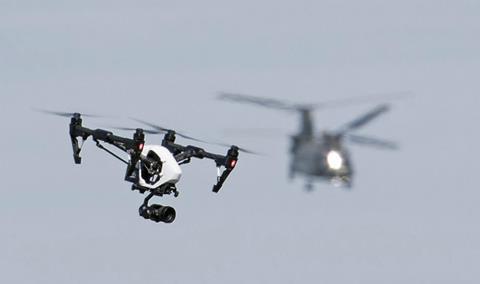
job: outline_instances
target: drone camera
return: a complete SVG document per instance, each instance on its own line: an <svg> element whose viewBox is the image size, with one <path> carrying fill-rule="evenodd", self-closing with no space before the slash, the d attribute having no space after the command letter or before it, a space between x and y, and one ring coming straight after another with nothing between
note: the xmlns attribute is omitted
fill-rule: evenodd
<svg viewBox="0 0 480 284"><path fill-rule="evenodd" d="M175 220L176 216L176 212L174 208L173 207L158 205L160 204L152 204L154 205L148 206L142 205L139 209L139 214L146 219L148 219L158 223L158 222L171 223Z"/></svg>

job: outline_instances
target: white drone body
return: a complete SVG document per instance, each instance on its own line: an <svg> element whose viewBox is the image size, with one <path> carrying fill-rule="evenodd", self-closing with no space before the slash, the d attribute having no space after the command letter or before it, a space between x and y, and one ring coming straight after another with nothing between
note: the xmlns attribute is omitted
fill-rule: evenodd
<svg viewBox="0 0 480 284"><path fill-rule="evenodd" d="M176 184L180 179L182 175L182 171L178 163L170 151L166 148L162 146L158 145L145 145L142 151L142 156L147 157L150 159L154 159L162 165L161 171L158 173L154 173L148 169L144 163L140 161L138 164L138 185L145 188L154 189L159 187L165 184Z"/></svg>
<svg viewBox="0 0 480 284"><path fill-rule="evenodd" d="M81 115L77 113L69 114L54 112L47 112L53 114L63 116L72 116L69 128L70 139L72 144L73 156L75 164L81 164L82 159L80 155L84 141L91 137L96 146L126 164L125 181L132 183L132 190L137 190L141 193L148 193L139 209L139 215L146 219L156 222L172 223L176 215L174 208L157 204L149 204L149 200L155 196L161 196L172 194L176 197L180 194L175 186L182 176L180 165L189 163L192 158L213 160L218 170L217 182L211 190L216 193L221 189L224 183L237 164L240 148L232 145L225 155L215 154L198 147L190 145L185 146L175 143L176 132L148 123L147 124L157 130L148 130L147 133L166 133L161 145L145 145L145 134L143 129L138 128L134 130L133 138L120 137L110 131L102 129L91 129L83 126ZM109 144L126 153L129 157L128 162L101 144ZM188 139L198 140L182 134L177 134ZM220 172L220 167L225 168Z"/></svg>

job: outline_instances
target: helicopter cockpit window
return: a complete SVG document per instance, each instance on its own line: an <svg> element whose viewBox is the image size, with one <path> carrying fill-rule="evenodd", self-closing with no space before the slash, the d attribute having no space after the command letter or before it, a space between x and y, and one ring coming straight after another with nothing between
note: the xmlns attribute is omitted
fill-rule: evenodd
<svg viewBox="0 0 480 284"><path fill-rule="evenodd" d="M142 179L147 183L152 185L156 183L160 180L162 168L162 162L159 156L153 151L149 151L146 157L150 160L154 162L149 165L147 163L143 162L141 164L142 169L141 174Z"/></svg>

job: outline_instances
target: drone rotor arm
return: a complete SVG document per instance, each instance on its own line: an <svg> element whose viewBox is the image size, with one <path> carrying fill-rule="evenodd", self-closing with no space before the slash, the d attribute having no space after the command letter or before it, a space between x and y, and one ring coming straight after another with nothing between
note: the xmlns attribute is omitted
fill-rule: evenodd
<svg viewBox="0 0 480 284"><path fill-rule="evenodd" d="M81 164L81 159L80 155L81 149L81 145L79 145L79 137L84 141L90 137L96 142L98 147L106 151L110 154L122 161L125 162L125 161L109 150L100 144L100 141L110 144L127 153L130 155L130 161L127 166L126 179L132 175L139 160L145 143L145 137L142 129L137 129L133 136L133 139L117 136L109 131L101 129L90 129L82 126L81 114L75 113L71 119L70 128L70 135L74 156L74 160L76 164Z"/></svg>
<svg viewBox="0 0 480 284"><path fill-rule="evenodd" d="M176 161L182 164L190 162L191 158L204 159L209 159L214 161L218 169L222 167L225 168L221 174L217 178L217 183L213 187L213 192L217 193L222 187L224 183L237 164L239 153L239 148L232 145L225 156L205 151L204 149L194 146L184 146L174 143L175 139L174 133L167 133L161 145L165 147L172 153L178 153L174 156Z"/></svg>

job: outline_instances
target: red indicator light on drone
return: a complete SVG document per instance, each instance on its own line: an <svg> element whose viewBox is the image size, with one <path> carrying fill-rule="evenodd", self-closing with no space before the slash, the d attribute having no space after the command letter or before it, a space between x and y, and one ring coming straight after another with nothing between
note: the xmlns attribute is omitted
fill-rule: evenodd
<svg viewBox="0 0 480 284"><path fill-rule="evenodd" d="M143 143L138 145L140 146L138 147L140 151L141 150L142 151L144 147L144 144Z"/></svg>
<svg viewBox="0 0 480 284"><path fill-rule="evenodd" d="M230 164L230 168L234 168L236 166L237 162L237 160L231 160Z"/></svg>

